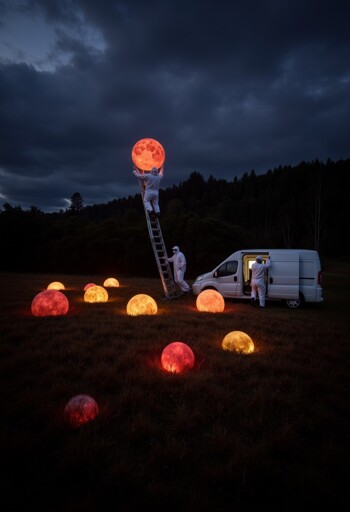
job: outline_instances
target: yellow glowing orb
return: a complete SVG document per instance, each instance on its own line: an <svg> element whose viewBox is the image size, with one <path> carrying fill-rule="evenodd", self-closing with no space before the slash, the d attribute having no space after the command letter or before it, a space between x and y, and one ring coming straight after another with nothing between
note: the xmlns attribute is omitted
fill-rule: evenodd
<svg viewBox="0 0 350 512"><path fill-rule="evenodd" d="M110 277L105 280L103 284L104 287L119 287L119 281L116 279L112 277Z"/></svg>
<svg viewBox="0 0 350 512"><path fill-rule="evenodd" d="M232 331L227 334L224 338L222 342L222 349L229 351L235 351L241 353L248 354L254 352L254 345L253 341L250 336L245 333L241 331Z"/></svg>
<svg viewBox="0 0 350 512"><path fill-rule="evenodd" d="M191 348L185 343L176 341L171 343L165 347L162 353L161 358L161 364L164 369L170 373L182 373L193 368L195 361L195 357L193 352Z"/></svg>
<svg viewBox="0 0 350 512"><path fill-rule="evenodd" d="M196 300L196 306L198 311L216 313L223 312L225 307L225 302L223 296L216 290L209 289L207 290L203 290L198 296Z"/></svg>
<svg viewBox="0 0 350 512"><path fill-rule="evenodd" d="M69 308L69 302L67 298L61 291L57 290L44 290L35 296L31 304L31 311L34 316L51 316L64 315L68 312Z"/></svg>
<svg viewBox="0 0 350 512"><path fill-rule="evenodd" d="M77 395L70 399L65 407L64 412L64 418L66 422L69 426L73 428L77 428L95 419L99 413L99 408L97 402L91 396L82 394L81 395Z"/></svg>
<svg viewBox="0 0 350 512"><path fill-rule="evenodd" d="M97 286L96 285L95 283L87 283L84 287L84 291L86 291L89 287L93 286Z"/></svg>
<svg viewBox="0 0 350 512"><path fill-rule="evenodd" d="M145 171L149 171L154 167L160 168L164 164L165 158L165 152L163 146L157 141L153 139L149 138L145 138L138 141L134 146L131 153L133 162L138 169Z"/></svg>
<svg viewBox="0 0 350 512"><path fill-rule="evenodd" d="M108 293L106 289L101 286L95 285L88 287L84 294L84 300L85 302L94 303L103 303L108 301Z"/></svg>
<svg viewBox="0 0 350 512"><path fill-rule="evenodd" d="M64 290L65 288L64 284L60 282L56 281L52 282L47 286L48 291L49 290L51 289L56 290Z"/></svg>
<svg viewBox="0 0 350 512"><path fill-rule="evenodd" d="M156 301L148 295L144 294L137 294L130 299L128 303L126 308L127 314L132 316L145 315L153 315L157 314L158 308Z"/></svg>

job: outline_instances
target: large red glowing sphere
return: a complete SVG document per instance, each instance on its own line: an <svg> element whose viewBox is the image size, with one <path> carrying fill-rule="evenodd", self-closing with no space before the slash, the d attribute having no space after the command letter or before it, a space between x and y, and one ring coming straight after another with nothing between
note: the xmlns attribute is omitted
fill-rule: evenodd
<svg viewBox="0 0 350 512"><path fill-rule="evenodd" d="M253 341L250 336L245 333L241 331L230 331L224 338L222 342L222 349L229 351L233 351L246 354L252 353L254 350L254 345Z"/></svg>
<svg viewBox="0 0 350 512"><path fill-rule="evenodd" d="M98 285L94 285L87 288L84 294L84 300L85 302L94 303L103 303L108 301L108 293L106 289Z"/></svg>
<svg viewBox="0 0 350 512"><path fill-rule="evenodd" d="M73 428L77 428L95 419L99 413L99 408L97 402L91 396L82 394L81 395L77 395L70 399L66 405L64 411L64 419L69 426Z"/></svg>
<svg viewBox="0 0 350 512"><path fill-rule="evenodd" d="M223 312L225 307L225 302L223 296L216 290L209 289L207 290L203 290L198 296L196 300L196 306L198 311L205 312L209 312L214 313Z"/></svg>
<svg viewBox="0 0 350 512"><path fill-rule="evenodd" d="M161 355L161 364L164 369L170 373L182 373L191 369L194 365L195 361L195 357L193 351L186 343L176 341L171 343L165 347Z"/></svg>
<svg viewBox="0 0 350 512"><path fill-rule="evenodd" d="M34 316L51 316L64 315L68 312L69 308L69 302L67 298L61 291L57 290L44 290L36 295L33 300L31 304L31 311Z"/></svg>
<svg viewBox="0 0 350 512"><path fill-rule="evenodd" d="M157 314L158 308L156 301L150 296L146 294L137 294L131 298L127 304L127 314L132 316L145 315L153 315Z"/></svg>
<svg viewBox="0 0 350 512"><path fill-rule="evenodd" d="M64 284L60 282L56 281L52 282L47 286L47 289L62 290L66 289L65 288Z"/></svg>
<svg viewBox="0 0 350 512"><path fill-rule="evenodd" d="M146 171L150 171L154 167L160 168L164 164L165 158L165 152L163 146L157 141L153 139L149 138L145 138L138 141L134 146L132 150L132 160L136 167L141 170Z"/></svg>
<svg viewBox="0 0 350 512"><path fill-rule="evenodd" d="M104 287L119 287L119 282L116 278L110 277L105 280L103 284Z"/></svg>

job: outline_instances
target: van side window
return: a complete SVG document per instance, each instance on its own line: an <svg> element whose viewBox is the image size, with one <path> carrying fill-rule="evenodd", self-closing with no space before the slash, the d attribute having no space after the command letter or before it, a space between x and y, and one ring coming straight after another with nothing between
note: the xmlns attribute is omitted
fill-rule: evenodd
<svg viewBox="0 0 350 512"><path fill-rule="evenodd" d="M237 271L238 265L238 261L234 260L233 261L229 261L223 264L217 269L216 273L217 277L222 277L232 275L236 273Z"/></svg>

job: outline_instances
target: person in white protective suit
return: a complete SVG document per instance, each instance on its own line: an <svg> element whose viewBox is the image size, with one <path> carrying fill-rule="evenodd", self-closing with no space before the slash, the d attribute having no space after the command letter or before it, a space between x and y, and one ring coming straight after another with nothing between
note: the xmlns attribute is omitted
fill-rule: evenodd
<svg viewBox="0 0 350 512"><path fill-rule="evenodd" d="M140 180L144 182L145 189L144 194L144 204L146 209L148 213L151 217L157 216L158 218L160 215L159 198L159 191L161 179L163 178L163 167L161 167L159 171L156 167L153 167L149 173L145 174L140 173L137 169L134 169L133 174Z"/></svg>
<svg viewBox="0 0 350 512"><path fill-rule="evenodd" d="M253 305L256 305L257 294L258 294L260 307L265 307L265 296L266 292L265 277L265 272L271 265L270 256L267 257L266 263L263 263L263 257L259 255L256 258L256 262L254 262L251 269L252 273L251 278L251 301Z"/></svg>
<svg viewBox="0 0 350 512"><path fill-rule="evenodd" d="M178 246L174 246L172 249L173 253L173 257L167 258L168 261L173 263L174 271L174 277L175 283L177 283L181 290L183 294L187 294L191 292L191 289L184 279L186 268L186 259L184 254L180 250Z"/></svg>

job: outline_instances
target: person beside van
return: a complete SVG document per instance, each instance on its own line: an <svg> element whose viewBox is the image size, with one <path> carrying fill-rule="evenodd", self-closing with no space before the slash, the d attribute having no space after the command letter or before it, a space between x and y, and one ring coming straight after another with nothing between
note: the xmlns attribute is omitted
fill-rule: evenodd
<svg viewBox="0 0 350 512"><path fill-rule="evenodd" d="M189 294L191 291L191 289L184 279L184 275L186 270L186 259L184 254L180 250L178 246L174 246L172 249L174 255L166 260L173 263L174 271L174 278L175 282L180 288L183 294Z"/></svg>
<svg viewBox="0 0 350 512"><path fill-rule="evenodd" d="M265 298L266 292L265 277L265 273L267 269L271 266L270 256L267 257L266 263L263 263L263 257L259 255L256 257L256 261L252 265L251 272L252 270L251 281L251 301L254 306L257 304L257 294L259 299L259 304L261 308L265 308Z"/></svg>

